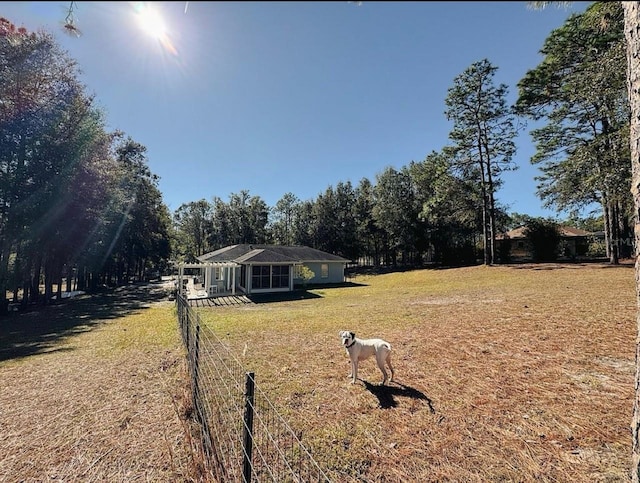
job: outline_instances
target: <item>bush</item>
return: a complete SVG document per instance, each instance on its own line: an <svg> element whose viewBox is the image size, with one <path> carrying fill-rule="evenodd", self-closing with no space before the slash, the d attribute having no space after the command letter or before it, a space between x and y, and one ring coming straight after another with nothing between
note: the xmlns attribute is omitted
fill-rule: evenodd
<svg viewBox="0 0 640 483"><path fill-rule="evenodd" d="M561 234L558 224L552 221L541 219L528 219L524 232L524 234L530 241L533 260L537 262L543 262L556 261L558 257L561 238Z"/></svg>
<svg viewBox="0 0 640 483"><path fill-rule="evenodd" d="M315 273L310 269L307 266L303 265L300 270L300 278L302 281L302 287L306 287L309 281L315 277Z"/></svg>

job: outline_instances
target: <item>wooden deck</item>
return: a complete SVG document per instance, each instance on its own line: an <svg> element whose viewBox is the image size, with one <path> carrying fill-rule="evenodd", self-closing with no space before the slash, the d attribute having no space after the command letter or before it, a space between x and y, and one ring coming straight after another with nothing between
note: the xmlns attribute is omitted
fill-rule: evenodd
<svg viewBox="0 0 640 483"><path fill-rule="evenodd" d="M242 294L242 295L222 295L206 298L198 298L188 299L189 305L196 308L205 307L228 306L234 306L247 304L251 304L253 303L247 296Z"/></svg>

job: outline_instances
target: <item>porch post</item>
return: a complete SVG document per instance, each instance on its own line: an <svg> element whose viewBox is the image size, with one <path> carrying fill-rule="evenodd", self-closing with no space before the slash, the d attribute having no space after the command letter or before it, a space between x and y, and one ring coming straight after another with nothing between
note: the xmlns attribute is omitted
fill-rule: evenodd
<svg viewBox="0 0 640 483"><path fill-rule="evenodd" d="M233 267L232 274L232 294L235 295L236 279L236 277L237 267Z"/></svg>
<svg viewBox="0 0 640 483"><path fill-rule="evenodd" d="M293 279L295 271L295 265L290 265L289 268L289 291L293 291L294 288Z"/></svg>

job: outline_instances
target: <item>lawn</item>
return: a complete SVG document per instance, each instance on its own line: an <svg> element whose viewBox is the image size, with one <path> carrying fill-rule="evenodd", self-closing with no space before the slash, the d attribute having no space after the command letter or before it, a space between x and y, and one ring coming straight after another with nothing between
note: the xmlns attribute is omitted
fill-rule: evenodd
<svg viewBox="0 0 640 483"><path fill-rule="evenodd" d="M202 318L237 355L247 370L255 371L257 383L303 439L318 462L336 482L475 481L628 482L631 445L630 424L633 403L636 309L633 265L614 267L601 264L553 264L460 268L358 276L345 287L310 290L305 298L199 310ZM349 360L337 336L340 329L352 330L361 338L380 337L392 342L396 381L384 388L378 386L381 376L373 360L360 364L358 384L349 384Z"/></svg>
<svg viewBox="0 0 640 483"><path fill-rule="evenodd" d="M60 304L0 318L0 481L5 483L54 481L69 482L184 482L199 481L198 445L191 439L192 429L188 416L190 403L184 350L177 327L174 304L168 301L163 288L150 285L143 287L125 287L112 292L70 299Z"/></svg>

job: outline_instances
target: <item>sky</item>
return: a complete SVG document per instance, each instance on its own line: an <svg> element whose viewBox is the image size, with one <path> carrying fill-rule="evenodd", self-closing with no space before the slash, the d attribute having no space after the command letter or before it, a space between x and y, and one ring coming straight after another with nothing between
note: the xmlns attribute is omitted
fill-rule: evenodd
<svg viewBox="0 0 640 483"><path fill-rule="evenodd" d="M539 52L549 34L574 13L582 13L590 2L573 2L567 7L550 6L542 10L532 10L527 2L67 2L0 2L0 14L21 28L50 31L82 71L79 77L104 113L108 130L118 129L146 147L149 168L158 178L165 205L173 212L184 203L217 197L228 203L230 195L246 190L272 207L288 192L302 201L311 200L339 183L351 182L354 187L365 177L375 184L376 176L389 166L398 170L450 144L445 99L454 79L475 62L487 59L497 68L493 83L508 85L508 103L517 100L517 83L544 59ZM516 170L502 174L503 185L496 200L511 213L560 219L567 215L546 207L536 194L538 168L529 162L535 151L528 126L517 139ZM143 27L141 11L155 10L164 23L164 33L155 35ZM70 35L62 29L72 4L72 19L81 36Z"/></svg>

